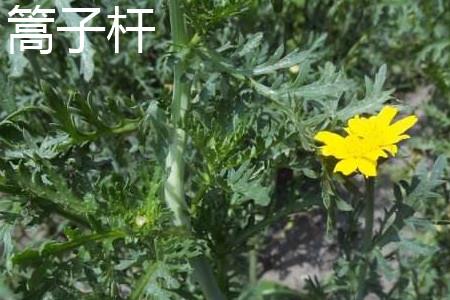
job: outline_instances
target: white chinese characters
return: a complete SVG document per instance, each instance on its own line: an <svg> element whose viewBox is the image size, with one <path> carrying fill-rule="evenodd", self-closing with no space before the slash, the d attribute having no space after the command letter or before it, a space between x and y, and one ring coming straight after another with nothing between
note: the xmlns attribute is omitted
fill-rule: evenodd
<svg viewBox="0 0 450 300"><path fill-rule="evenodd" d="M143 14L147 13L148 14L152 14L154 9L127 9L127 13L132 14L138 14L138 27L128 27L124 28L120 23L120 19L126 18L126 15L120 15L118 6L115 6L115 15L110 15L107 17L113 19L113 25L108 35L108 40L110 40L114 33L115 43L115 53L119 53L119 40L120 32L124 33L129 32L138 32L138 53L142 53L143 32L150 32L155 31L155 27L143 27Z"/></svg>
<svg viewBox="0 0 450 300"><path fill-rule="evenodd" d="M89 15L81 21L78 27L58 27L56 31L71 32L79 32L79 47L76 49L69 48L69 53L82 53L84 49L85 41L85 32L98 32L105 31L105 27L86 27L87 23L89 22L96 16L101 12L100 8L63 8L62 11L64 13L89 13Z"/></svg>
<svg viewBox="0 0 450 300"><path fill-rule="evenodd" d="M15 23L15 33L10 34L10 41L9 50L10 54L15 54L19 45L19 51L23 52L26 50L39 50L41 54L48 54L52 53L53 37L48 31L47 25L55 22L54 16L48 16L56 14L55 9L43 9L37 4L34 9L21 8L17 4L9 13L8 23ZM106 16L108 19L112 19L112 25L107 36L108 40L114 39L114 49L115 53L119 53L120 49L120 35L129 32L137 33L138 37L138 53L143 53L143 34L146 32L151 32L155 31L155 27L144 27L144 14L153 14L153 9L126 9L127 14L133 14L137 15L137 26L130 26L124 27L121 23L128 16L120 13L120 8L115 5L114 14ZM69 53L74 54L78 54L84 51L86 40L86 33L91 32L105 32L107 28L103 27L90 26L93 19L101 13L101 8L62 8L61 13L88 14L77 24L67 24L69 27L56 27L57 32L70 32L78 34L77 40L78 42L77 48L70 48Z"/></svg>
<svg viewBox="0 0 450 300"><path fill-rule="evenodd" d="M10 53L14 55L16 46L16 41L20 41L20 51L24 51L30 49L40 50L40 54L49 54L52 50L52 35L47 32L47 23L54 23L54 18L49 18L47 14L54 14L56 9L41 9L38 4L34 9L21 9L19 5L16 5L9 13L8 22L15 23L15 33L10 35Z"/></svg>

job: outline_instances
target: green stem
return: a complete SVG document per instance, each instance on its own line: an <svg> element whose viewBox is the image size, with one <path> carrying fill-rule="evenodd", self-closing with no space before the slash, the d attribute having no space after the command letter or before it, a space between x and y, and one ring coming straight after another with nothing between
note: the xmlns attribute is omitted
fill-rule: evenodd
<svg viewBox="0 0 450 300"><path fill-rule="evenodd" d="M250 250L249 257L249 282L251 286L255 286L257 281L257 254L256 249L252 248L254 249Z"/></svg>
<svg viewBox="0 0 450 300"><path fill-rule="evenodd" d="M157 262L153 262L148 267L146 271L143 275L138 281L136 286L134 288L130 297L131 300L137 300L141 299L145 289L149 281L154 273L157 269L158 268L158 264Z"/></svg>
<svg viewBox="0 0 450 300"><path fill-rule="evenodd" d="M373 228L374 216L374 188L375 180L372 178L366 178L366 193L365 220L365 226L363 236L363 251L367 253L371 248Z"/></svg>
<svg viewBox="0 0 450 300"><path fill-rule="evenodd" d="M166 160L166 168L169 173L164 190L165 201L174 214L174 221L175 225L190 228L190 220L186 203L184 197L184 165L183 154L185 149L186 137L183 127L185 113L187 109L189 98L189 86L181 80L185 70L184 62L180 61L175 65L174 72L174 86L171 110L171 119L173 128L170 134L171 141L168 154ZM188 41L182 5L179 0L169 0L170 17L171 23L172 38L175 50L180 50L180 47L187 45Z"/></svg>
<svg viewBox="0 0 450 300"><path fill-rule="evenodd" d="M107 232L92 234L91 235L83 236L78 237L70 241L59 243L55 242L53 243L49 243L37 250L32 249L28 249L20 253L13 256L12 261L16 264L23 264L28 263L48 257L53 256L72 250L90 242L95 242L107 239L114 239L123 238L127 236L127 232L120 230L115 230Z"/></svg>
<svg viewBox="0 0 450 300"><path fill-rule="evenodd" d="M226 298L222 293L217 283L213 273L212 269L207 260L205 256L202 256L191 259L190 263L194 270L193 273L197 282L198 282L206 299L209 300L225 300Z"/></svg>
<svg viewBox="0 0 450 300"><path fill-rule="evenodd" d="M186 66L182 57L174 68L174 80L173 95L171 109L171 118L173 129L170 136L171 140L166 161L166 168L168 175L164 188L164 197L168 206L174 214L174 222L176 226L180 226L190 230L191 226L190 217L184 195L184 154L186 142L186 134L183 129L184 125L184 118L188 107L189 99L189 85L183 78ZM194 275L207 299L221 300L225 298L221 292L206 258L202 256L191 260L191 264L194 270ZM180 50L188 45L189 40L187 32L182 0L169 0L169 8L172 37L175 52Z"/></svg>
<svg viewBox="0 0 450 300"><path fill-rule="evenodd" d="M48 212L53 212L61 216L74 223L86 228L93 229L88 219L84 216L75 214L70 210L64 209L62 206L55 203L50 200L44 198L36 197L32 197L31 200L32 203L35 204L43 209Z"/></svg>
<svg viewBox="0 0 450 300"><path fill-rule="evenodd" d="M363 234L362 249L364 256L364 260L362 263L358 277L359 282L358 287L357 300L362 300L366 293L367 287L366 283L367 271L369 266L370 254L372 247L372 240L374 217L374 190L375 182L374 178L368 177L370 178L366 178L366 191L365 214L365 226Z"/></svg>

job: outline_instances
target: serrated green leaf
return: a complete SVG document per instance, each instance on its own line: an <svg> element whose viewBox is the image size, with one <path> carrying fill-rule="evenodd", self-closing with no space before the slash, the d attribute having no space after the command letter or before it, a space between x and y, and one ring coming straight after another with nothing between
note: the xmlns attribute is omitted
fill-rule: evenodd
<svg viewBox="0 0 450 300"><path fill-rule="evenodd" d="M249 200L254 200L257 205L265 206L269 204L271 199L270 194L270 187L265 187L261 185L261 180L255 178L255 168L250 168L248 163L245 163L236 170L231 170L228 175L227 181L231 189L236 195L233 195L232 204L239 205Z"/></svg>

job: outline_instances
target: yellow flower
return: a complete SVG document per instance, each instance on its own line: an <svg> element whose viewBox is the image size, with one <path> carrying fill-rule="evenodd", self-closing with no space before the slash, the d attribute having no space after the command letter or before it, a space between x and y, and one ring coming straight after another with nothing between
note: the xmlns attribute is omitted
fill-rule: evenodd
<svg viewBox="0 0 450 300"><path fill-rule="evenodd" d="M377 160L381 157L385 158L389 155L395 156L398 150L397 143L410 137L404 133L417 122L417 116L409 116L391 124L398 111L395 107L389 106L385 106L378 115L366 117L355 116L349 120L345 129L347 136L343 136L329 131L321 131L315 135L314 139L325 144L321 148L322 155L327 156L333 156L339 160L334 169L334 172L340 172L345 175L349 175L357 170L367 177L377 175Z"/></svg>
<svg viewBox="0 0 450 300"><path fill-rule="evenodd" d="M344 129L350 135L354 135L371 141L371 143L378 145L381 150L385 152L385 155L380 154L381 157L387 157L387 152L393 156L396 155L398 149L395 144L410 137L410 136L403 133L413 126L417 121L417 117L413 115L402 119L392 124L391 123L394 118L398 113L397 108L390 106L385 106L378 115L369 117L368 118L356 116L348 121L348 127Z"/></svg>

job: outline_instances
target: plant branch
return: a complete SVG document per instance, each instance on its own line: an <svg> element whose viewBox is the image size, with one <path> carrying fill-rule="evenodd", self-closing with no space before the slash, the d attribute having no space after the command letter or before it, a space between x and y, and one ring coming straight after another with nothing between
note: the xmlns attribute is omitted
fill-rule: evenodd
<svg viewBox="0 0 450 300"><path fill-rule="evenodd" d="M50 200L40 197L35 197L31 199L32 203L42 208L43 210L53 212L59 215L76 224L89 229L93 229L90 223L86 217L78 214L74 213L70 210L65 209L60 205Z"/></svg>
<svg viewBox="0 0 450 300"><path fill-rule="evenodd" d="M39 260L48 256L57 255L76 248L81 246L87 243L92 242L108 239L124 238L128 234L124 231L120 230L115 230L107 232L83 236L74 239L70 241L59 243L48 243L42 248L38 250L28 249L19 254L15 255L12 259L15 264L21 264L30 263L34 261Z"/></svg>
<svg viewBox="0 0 450 300"><path fill-rule="evenodd" d="M180 226L190 230L191 224L189 212L184 193L184 155L186 140L186 134L184 130L184 118L188 107L189 99L189 86L183 77L185 74L185 61L180 57L174 68L174 82L173 95L171 109L171 120L173 128L170 135L171 140L166 161L166 168L168 175L164 188L164 197L168 206L174 214L174 222L176 226ZM225 299L213 275L212 270L204 256L191 259L191 264L194 270L194 275L200 286L206 299L219 300ZM169 8L172 37L174 48L174 52L179 52L184 47L188 45L189 40L186 27L183 4L183 0L169 0Z"/></svg>

